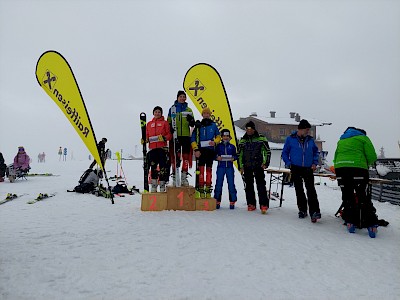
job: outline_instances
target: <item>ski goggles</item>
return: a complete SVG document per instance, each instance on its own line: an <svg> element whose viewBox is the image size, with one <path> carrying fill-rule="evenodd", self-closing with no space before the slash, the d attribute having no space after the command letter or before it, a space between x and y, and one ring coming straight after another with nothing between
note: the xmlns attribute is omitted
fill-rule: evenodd
<svg viewBox="0 0 400 300"><path fill-rule="evenodd" d="M24 152L24 147L18 147L18 151L22 152L23 150Z"/></svg>

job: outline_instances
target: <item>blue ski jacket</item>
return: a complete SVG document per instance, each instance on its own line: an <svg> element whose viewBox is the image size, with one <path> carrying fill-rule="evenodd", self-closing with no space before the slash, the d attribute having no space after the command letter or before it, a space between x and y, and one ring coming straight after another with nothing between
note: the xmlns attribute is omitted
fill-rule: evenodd
<svg viewBox="0 0 400 300"><path fill-rule="evenodd" d="M221 142L216 147L216 157L218 156L227 155L231 155L234 160L237 160L237 154L236 147L230 143L228 141L227 143ZM233 161L218 161L218 168L234 168Z"/></svg>
<svg viewBox="0 0 400 300"><path fill-rule="evenodd" d="M205 148L214 149L214 146L207 146L207 141L214 141L216 145L217 144L221 141L220 132L215 122L214 122L210 119L203 119L201 122L201 127L194 130L193 130L191 138L191 142L193 150L196 150L200 148ZM199 130L199 136L197 139L197 130Z"/></svg>
<svg viewBox="0 0 400 300"><path fill-rule="evenodd" d="M303 143L301 140L296 131L287 137L282 152L282 158L284 161L286 167L290 167L292 164L296 166L305 167L311 167L314 163L314 165L318 165L319 154L319 150L314 141L314 138L309 135L305 137Z"/></svg>

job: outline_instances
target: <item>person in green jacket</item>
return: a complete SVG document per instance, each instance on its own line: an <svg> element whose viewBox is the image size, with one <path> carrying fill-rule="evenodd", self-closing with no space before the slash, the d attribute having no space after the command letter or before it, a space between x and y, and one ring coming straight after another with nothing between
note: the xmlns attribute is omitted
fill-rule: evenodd
<svg viewBox="0 0 400 300"><path fill-rule="evenodd" d="M186 100L186 93L180 90L177 94L177 99L169 110L168 115L168 122L170 125L170 130L174 138L169 144L170 156L170 161L172 169L173 179L173 184L176 185L176 168L179 168L181 159L182 159L182 173L177 175L180 176L181 180L180 184L183 186L189 186L188 178L188 170L192 160L191 153L191 131L190 127L194 127L195 123L192 109L188 107Z"/></svg>
<svg viewBox="0 0 400 300"><path fill-rule="evenodd" d="M348 127L338 142L334 158L334 165L338 184L341 188L343 204L344 207L342 217L347 224L347 228L350 233L354 233L356 228L367 228L371 238L376 237L378 220L375 209L371 201L371 195L367 192L369 181L369 175L368 168L376 162L377 156L373 144L367 136L365 130L353 127Z"/></svg>
<svg viewBox="0 0 400 300"><path fill-rule="evenodd" d="M254 122L250 121L245 125L246 129L246 133L239 142L238 150L238 164L241 175L242 175L245 186L246 199L248 207L248 211L252 211L256 210L256 201L254 187L254 179L256 182L260 208L262 215L267 212L269 205L269 199L266 187L265 175L264 171L269 166L271 153L267 138L256 131Z"/></svg>

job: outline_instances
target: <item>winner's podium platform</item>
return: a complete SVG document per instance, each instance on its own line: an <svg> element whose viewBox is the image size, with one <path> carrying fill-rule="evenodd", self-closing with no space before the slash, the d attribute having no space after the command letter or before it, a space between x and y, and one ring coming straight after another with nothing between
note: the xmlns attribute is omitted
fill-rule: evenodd
<svg viewBox="0 0 400 300"><path fill-rule="evenodd" d="M195 199L195 188L191 186L185 187L172 187L168 186L166 192L148 193L143 193L142 196L141 211L153 211L172 210L195 211L195 210L212 211L216 209L216 201L214 198L200 199Z"/></svg>

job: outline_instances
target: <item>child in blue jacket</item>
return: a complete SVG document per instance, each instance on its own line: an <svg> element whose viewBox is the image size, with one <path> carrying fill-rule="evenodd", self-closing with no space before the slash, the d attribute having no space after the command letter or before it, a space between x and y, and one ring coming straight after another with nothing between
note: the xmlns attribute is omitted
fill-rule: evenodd
<svg viewBox="0 0 400 300"><path fill-rule="evenodd" d="M211 115L211 110L207 107L202 110L203 120L196 127L192 134L191 141L195 156L198 160L200 173L199 176L199 183L198 192L200 193L200 197L205 198L211 198L212 180L212 165L215 158L215 146L219 143L221 139L219 130L215 122L210 119ZM204 177L204 170L206 174Z"/></svg>
<svg viewBox="0 0 400 300"><path fill-rule="evenodd" d="M230 205L230 209L234 209L237 198L237 193L235 185L234 176L234 168L233 161L237 160L237 156L236 147L230 143L231 138L229 129L224 129L221 131L221 135L222 141L216 146L216 159L218 162L216 177L217 177L215 186L214 197L217 200L216 207L218 210L220 207L224 177L226 174L228 185Z"/></svg>

